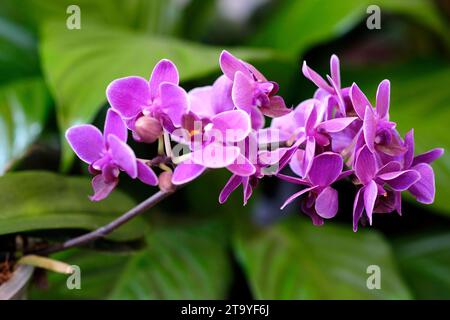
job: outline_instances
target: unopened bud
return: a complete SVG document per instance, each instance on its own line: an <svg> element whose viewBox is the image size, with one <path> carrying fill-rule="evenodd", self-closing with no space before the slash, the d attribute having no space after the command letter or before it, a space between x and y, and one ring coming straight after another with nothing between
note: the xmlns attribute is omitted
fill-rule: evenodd
<svg viewBox="0 0 450 320"><path fill-rule="evenodd" d="M172 182L172 172L167 171L163 171L159 176L159 187L161 191L167 192L171 192L175 191L175 186Z"/></svg>
<svg viewBox="0 0 450 320"><path fill-rule="evenodd" d="M136 132L143 142L152 143L156 141L161 135L163 131L159 120L149 116L142 116L135 122Z"/></svg>

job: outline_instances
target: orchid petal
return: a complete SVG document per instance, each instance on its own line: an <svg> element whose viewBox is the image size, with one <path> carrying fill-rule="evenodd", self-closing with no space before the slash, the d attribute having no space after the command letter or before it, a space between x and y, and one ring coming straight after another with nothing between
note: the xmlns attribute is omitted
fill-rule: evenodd
<svg viewBox="0 0 450 320"><path fill-rule="evenodd" d="M305 130L306 134L311 136L314 135L315 131L315 127L318 120L317 106L315 103L307 116L305 126Z"/></svg>
<svg viewBox="0 0 450 320"><path fill-rule="evenodd" d="M324 187L331 185L338 178L342 171L343 167L343 162L342 157L338 154L330 152L325 152L315 157L309 170L308 177L312 184Z"/></svg>
<svg viewBox="0 0 450 320"><path fill-rule="evenodd" d="M296 184L303 185L311 186L311 184L308 180L296 177L294 177L278 173L276 176L282 180L287 182Z"/></svg>
<svg viewBox="0 0 450 320"><path fill-rule="evenodd" d="M224 146L221 144L213 142L193 152L191 158L194 162L194 163L202 165L209 168L219 168L226 167L230 165L237 159L240 154L240 148L233 146Z"/></svg>
<svg viewBox="0 0 450 320"><path fill-rule="evenodd" d="M414 166L420 163L425 163L429 164L439 158L444 154L444 149L440 148L436 148L426 152L418 155L414 158L412 166L413 165Z"/></svg>
<svg viewBox="0 0 450 320"><path fill-rule="evenodd" d="M401 163L397 161L391 161L389 162L379 169L376 175L379 176L383 174L397 171L401 171L402 167Z"/></svg>
<svg viewBox="0 0 450 320"><path fill-rule="evenodd" d="M414 131L412 128L410 131L406 133L405 137L405 141L404 141L406 149L407 149L404 155L404 168L407 169L411 167L414 159Z"/></svg>
<svg viewBox="0 0 450 320"><path fill-rule="evenodd" d="M111 154L112 161L128 174L133 179L137 177L137 166L136 159L135 155L133 151L126 143L122 141L114 135L108 135L107 139L109 146L109 150Z"/></svg>
<svg viewBox="0 0 450 320"><path fill-rule="evenodd" d="M434 174L433 170L429 164L424 163L420 163L413 167L413 169L420 173L421 178L408 189L408 190L416 199L418 201L425 204L431 204L434 202L435 192L435 181Z"/></svg>
<svg viewBox="0 0 450 320"><path fill-rule="evenodd" d="M250 114L253 106L255 106L254 96L255 84L254 80L253 80L240 71L235 74L232 90L232 99L236 107L245 111Z"/></svg>
<svg viewBox="0 0 450 320"><path fill-rule="evenodd" d="M105 199L113 190L117 185L118 183L118 179L113 180L115 181L110 182L106 182L104 178L101 174L95 176L92 180L92 186L94 190L94 195L89 197L91 201L99 201Z"/></svg>
<svg viewBox="0 0 450 320"><path fill-rule="evenodd" d="M389 117L389 113L390 93L390 84L389 80L383 80L379 85L377 90L376 99L376 109L378 117L382 119L386 119L386 121Z"/></svg>
<svg viewBox="0 0 450 320"><path fill-rule="evenodd" d="M102 157L102 151L104 147L104 143L102 134L99 129L92 125L78 125L70 127L67 131L65 135L68 142L71 147L80 159L89 164L90 164Z"/></svg>
<svg viewBox="0 0 450 320"><path fill-rule="evenodd" d="M350 89L349 95L354 109L357 114L362 121L364 118L366 107L371 105L369 101L365 95L356 84L354 82Z"/></svg>
<svg viewBox="0 0 450 320"><path fill-rule="evenodd" d="M268 99L270 99L270 104L267 106L262 106L260 109L263 114L269 117L270 117L274 118L283 116L291 112L292 111L291 109L286 107L284 100L281 96L272 96Z"/></svg>
<svg viewBox="0 0 450 320"><path fill-rule="evenodd" d="M378 190L377 185L374 181L370 181L368 185L364 186L364 205L367 217L368 217L369 223L371 226L372 224L372 215L376 199L378 194Z"/></svg>
<svg viewBox="0 0 450 320"><path fill-rule="evenodd" d="M187 94L184 89L172 83L165 82L160 85L161 105L162 110L167 114L173 123L177 127L181 125L182 117L185 114L189 111L189 103Z"/></svg>
<svg viewBox="0 0 450 320"><path fill-rule="evenodd" d="M108 101L112 108L118 112L122 117L131 118L137 115L147 106L151 104L151 100L149 84L147 80L141 77L133 76L130 77L120 78L113 81L109 84L106 90L106 94Z"/></svg>
<svg viewBox="0 0 450 320"><path fill-rule="evenodd" d="M128 133L127 128L125 123L118 113L115 111L111 109L109 109L107 113L104 128L104 136L105 138L112 134L119 138L119 140L126 142Z"/></svg>
<svg viewBox="0 0 450 320"><path fill-rule="evenodd" d="M328 187L321 191L316 200L315 205L315 209L318 215L322 217L328 219L333 218L336 214L338 210L338 193L334 188Z"/></svg>
<svg viewBox="0 0 450 320"><path fill-rule="evenodd" d="M154 171L147 165L142 161L141 160L137 160L137 178L144 183L148 185L154 186L158 185L158 178Z"/></svg>
<svg viewBox="0 0 450 320"><path fill-rule="evenodd" d="M260 109L255 106L251 109L250 115L251 119L252 129L257 130L258 130L264 127L265 123L265 118L263 114L260 110Z"/></svg>
<svg viewBox="0 0 450 320"><path fill-rule="evenodd" d="M364 187L359 189L355 197L353 208L353 231L356 232L358 228L358 223L362 215L364 208Z"/></svg>
<svg viewBox="0 0 450 320"><path fill-rule="evenodd" d="M315 144L316 146L315 139L312 137L308 137L307 141L306 142L305 153L302 165L301 170L304 174L304 176L308 175L310 169L312 164L315 153Z"/></svg>
<svg viewBox="0 0 450 320"><path fill-rule="evenodd" d="M246 66L241 60L237 58L227 51L223 50L221 54L219 59L220 65L220 67L222 71L230 80L234 80L236 72L240 72L249 77L251 77L251 74L249 70Z"/></svg>
<svg viewBox="0 0 450 320"><path fill-rule="evenodd" d="M374 178L377 171L377 166L375 156L370 151L367 146L363 146L358 153L356 157L355 166L355 173L358 178L362 184L366 185L368 183Z"/></svg>
<svg viewBox="0 0 450 320"><path fill-rule="evenodd" d="M303 170L303 164L305 153L305 151L300 149L298 150L296 150L289 163L291 170L296 174L301 177L303 177L305 176L305 172Z"/></svg>
<svg viewBox="0 0 450 320"><path fill-rule="evenodd" d="M207 168L201 165L190 163L179 163L174 170L172 177L172 183L175 185L180 185L184 184L193 180L202 174L206 169Z"/></svg>
<svg viewBox="0 0 450 320"><path fill-rule="evenodd" d="M366 106L366 108L363 125L363 131L366 144L370 151L373 153L375 152L375 141L377 126L377 120L375 114L371 106Z"/></svg>
<svg viewBox="0 0 450 320"><path fill-rule="evenodd" d="M212 108L214 112L214 115L225 111L234 110L234 104L232 98L232 92L233 82L229 78L224 75L222 75L215 81L212 87L212 98L211 102Z"/></svg>
<svg viewBox="0 0 450 320"><path fill-rule="evenodd" d="M282 210L289 204L298 197L306 193L314 190L318 188L318 186L312 186L314 187L306 188L290 196L284 203L281 207L280 209Z"/></svg>
<svg viewBox="0 0 450 320"><path fill-rule="evenodd" d="M339 132L343 130L351 124L354 120L359 119L356 117L348 117L344 118L338 118L330 120L325 121L319 124L317 128L328 132L333 133Z"/></svg>
<svg viewBox="0 0 450 320"><path fill-rule="evenodd" d="M216 111L214 109L212 101L213 101L212 92L212 86L203 86L205 87L200 87L192 89L188 93L189 102L190 106L190 112L201 118L210 118L216 115Z"/></svg>
<svg viewBox="0 0 450 320"><path fill-rule="evenodd" d="M305 77L311 81L317 86L329 92L333 92L333 88L317 73L313 70L307 66L306 61L304 61L302 67L302 71Z"/></svg>
<svg viewBox="0 0 450 320"><path fill-rule="evenodd" d="M402 191L406 190L414 184L420 179L420 175L417 171L413 170L406 170L404 171L392 172L379 175L378 178L386 182L393 190L398 191Z"/></svg>
<svg viewBox="0 0 450 320"><path fill-rule="evenodd" d="M334 98L336 99L339 107L339 110L343 116L347 113L346 112L345 102L340 89L340 85L339 87L335 82L332 77L327 76L328 81L331 83L335 93L335 96L329 95L328 97L327 106L329 105L330 101L329 99Z"/></svg>
<svg viewBox="0 0 450 320"><path fill-rule="evenodd" d="M342 87L341 86L340 71L340 64L339 59L334 53L331 57L330 61L330 65L331 77L335 83L338 88Z"/></svg>
<svg viewBox="0 0 450 320"><path fill-rule="evenodd" d="M276 144L282 141L284 141L282 137L282 133L280 129L270 127L268 128L260 129L257 131L257 135L258 143L261 145L267 145Z"/></svg>
<svg viewBox="0 0 450 320"><path fill-rule="evenodd" d="M245 111L239 110L233 110L220 113L211 119L212 124L212 128L220 133L219 141L232 142L236 142L244 140L249 134L251 130L251 121L249 115Z"/></svg>
<svg viewBox="0 0 450 320"><path fill-rule="evenodd" d="M242 181L243 189L243 200L244 206L246 205L248 201L252 194L253 189L250 183L250 178L248 177L244 177Z"/></svg>
<svg viewBox="0 0 450 320"><path fill-rule="evenodd" d="M229 179L219 195L219 203L222 204L226 202L232 192L239 187L239 186L242 182L243 178L237 175L232 175L230 179Z"/></svg>
<svg viewBox="0 0 450 320"><path fill-rule="evenodd" d="M250 176L254 174L256 170L255 166L245 157L240 154L235 161L235 162L230 165L226 166L228 167L226 168L234 174L240 176Z"/></svg>
<svg viewBox="0 0 450 320"><path fill-rule="evenodd" d="M159 94L160 86L162 83L167 82L175 85L179 85L179 78L178 71L174 63L166 59L161 59L155 66L152 72L149 82L150 94L152 99L156 98Z"/></svg>

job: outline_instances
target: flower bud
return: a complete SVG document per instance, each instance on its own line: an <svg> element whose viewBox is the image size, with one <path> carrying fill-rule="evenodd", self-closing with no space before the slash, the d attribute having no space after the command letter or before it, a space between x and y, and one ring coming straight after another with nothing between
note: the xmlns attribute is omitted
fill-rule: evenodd
<svg viewBox="0 0 450 320"><path fill-rule="evenodd" d="M163 171L159 176L159 187L161 191L167 192L171 192L175 191L175 185L172 184L172 172L167 171Z"/></svg>
<svg viewBox="0 0 450 320"><path fill-rule="evenodd" d="M161 136L162 132L162 127L158 119L148 116L142 116L136 121L135 125L137 134L142 141L142 142L151 143L155 142Z"/></svg>

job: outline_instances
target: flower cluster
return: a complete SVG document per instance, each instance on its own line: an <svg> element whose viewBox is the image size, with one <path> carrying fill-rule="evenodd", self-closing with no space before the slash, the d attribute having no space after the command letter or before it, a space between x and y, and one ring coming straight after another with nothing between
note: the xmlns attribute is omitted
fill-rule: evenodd
<svg viewBox="0 0 450 320"><path fill-rule="evenodd" d="M420 203L433 203L435 191L434 175L430 163L442 155L443 149L435 149L414 157L414 139L412 129L403 139L396 129L396 123L389 120L390 83L386 79L379 84L374 108L357 84L341 89L339 60L334 54L331 59L331 76L322 77L304 63L302 73L318 87L313 97L292 108L287 107L282 97L277 94L279 87L277 83L266 79L255 67L224 50L218 60L223 74L211 85L186 91L179 86L179 75L176 67L170 60L161 60L155 67L149 80L135 76L114 80L105 91L111 107L108 111L103 134L93 125L80 125L69 128L66 134L67 140L77 155L89 165L89 170L93 175L94 202L103 199L117 186L120 170L148 185L159 185L162 190L172 190L177 186L192 181L208 169L225 168L232 174L219 196L219 202L224 203L232 192L242 185L244 205L263 176L275 176L285 181L305 187L287 199L282 208L299 197L301 211L310 217L314 224L320 225L327 219L333 218L338 212L338 193L333 184L344 178L357 186L353 211L353 225L356 232L359 221L371 223L373 213L401 212L401 191L409 191ZM133 151L127 144L128 129L135 141L143 143L159 142L159 153L153 160L137 159ZM265 116L273 118L270 126L265 128ZM295 176L281 172L288 165ZM156 165L162 172L158 177L153 170Z"/></svg>

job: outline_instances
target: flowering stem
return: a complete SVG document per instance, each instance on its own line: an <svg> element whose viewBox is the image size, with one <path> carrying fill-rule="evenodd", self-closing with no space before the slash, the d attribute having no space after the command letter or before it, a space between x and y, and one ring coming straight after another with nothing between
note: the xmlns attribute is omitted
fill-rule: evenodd
<svg viewBox="0 0 450 320"><path fill-rule="evenodd" d="M41 250L32 253L35 253L33 254L46 255L57 252L74 247L79 246L104 237L133 218L141 214L154 206L174 192L174 191L169 192L159 191L130 210L108 224L101 227L86 234L68 240L62 243L55 244Z"/></svg>

